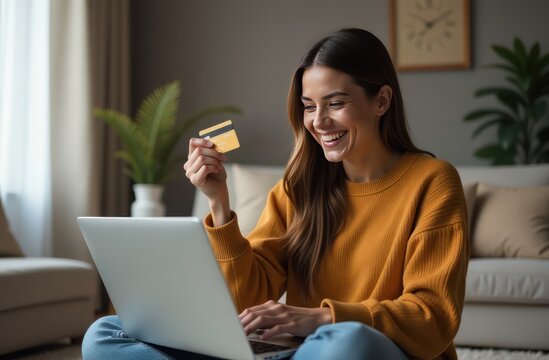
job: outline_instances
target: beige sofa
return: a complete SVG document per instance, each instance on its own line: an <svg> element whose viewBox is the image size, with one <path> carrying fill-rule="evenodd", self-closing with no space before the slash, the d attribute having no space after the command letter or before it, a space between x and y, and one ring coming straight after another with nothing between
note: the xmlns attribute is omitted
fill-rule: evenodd
<svg viewBox="0 0 549 360"><path fill-rule="evenodd" d="M549 164L531 166L475 167L457 167L464 185L470 216L473 253L485 253L507 251L520 256L529 252L509 246L510 238L504 233L521 227L521 214L512 214L513 211L523 211L520 203L524 197L521 192L505 188L494 188L487 184L509 187L521 187L526 190L539 191L538 202L547 205L540 211L545 213L535 217L546 245L537 250L547 259L540 259L485 256L471 258L468 271L465 303L461 326L456 338L456 344L463 346L549 350L549 245L549 205L548 188L543 189L538 187L549 185ZM229 190L232 208L237 212L244 235L253 228L263 206L268 191L283 175L283 167L229 164L227 168ZM192 215L202 217L209 211L207 200L200 192L196 192ZM492 232L498 237L485 245L474 237L491 237L485 232L496 225ZM506 222L500 224L500 209L509 209L511 213L501 217ZM511 196L513 203L497 204L504 196ZM502 196L486 197L493 189L497 195L502 190Z"/></svg>
<svg viewBox="0 0 549 360"><path fill-rule="evenodd" d="M56 258L24 257L10 230L0 202L0 355L65 338L80 338L94 319L94 301L98 283L94 269L90 264L80 261Z"/></svg>

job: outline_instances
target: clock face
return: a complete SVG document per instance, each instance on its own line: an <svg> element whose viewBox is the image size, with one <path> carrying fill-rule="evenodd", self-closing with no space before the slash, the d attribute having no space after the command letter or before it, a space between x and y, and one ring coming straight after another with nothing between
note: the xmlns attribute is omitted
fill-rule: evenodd
<svg viewBox="0 0 549 360"><path fill-rule="evenodd" d="M464 0L393 0L394 22L394 51L397 57L397 62L402 67L413 66L460 63L466 56L465 46L468 36L468 17L466 13L468 2Z"/></svg>

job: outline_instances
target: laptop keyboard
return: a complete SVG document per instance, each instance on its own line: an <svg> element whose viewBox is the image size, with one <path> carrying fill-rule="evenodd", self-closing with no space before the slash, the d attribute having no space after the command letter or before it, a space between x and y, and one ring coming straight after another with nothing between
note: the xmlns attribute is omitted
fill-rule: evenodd
<svg viewBox="0 0 549 360"><path fill-rule="evenodd" d="M289 347L278 345L267 343L250 340L249 342L250 342L254 354L259 354L278 351L286 350L290 349Z"/></svg>

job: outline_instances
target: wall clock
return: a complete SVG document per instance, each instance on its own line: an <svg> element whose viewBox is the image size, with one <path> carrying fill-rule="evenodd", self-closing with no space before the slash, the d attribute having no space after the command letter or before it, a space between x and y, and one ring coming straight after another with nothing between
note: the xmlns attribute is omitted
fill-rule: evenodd
<svg viewBox="0 0 549 360"><path fill-rule="evenodd" d="M397 69L405 71L410 70L428 70L470 68L470 0L391 0L390 14L391 18L391 47L393 60Z"/></svg>

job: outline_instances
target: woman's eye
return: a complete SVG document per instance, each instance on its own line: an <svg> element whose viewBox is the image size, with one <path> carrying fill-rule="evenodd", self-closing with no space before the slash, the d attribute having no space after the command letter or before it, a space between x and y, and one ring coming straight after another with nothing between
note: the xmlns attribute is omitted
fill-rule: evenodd
<svg viewBox="0 0 549 360"><path fill-rule="evenodd" d="M304 110L308 112L311 112L315 111L316 107L317 106L311 105L304 105Z"/></svg>
<svg viewBox="0 0 549 360"><path fill-rule="evenodd" d="M332 108L338 109L342 107L343 107L344 103L342 102L331 102L329 106Z"/></svg>

